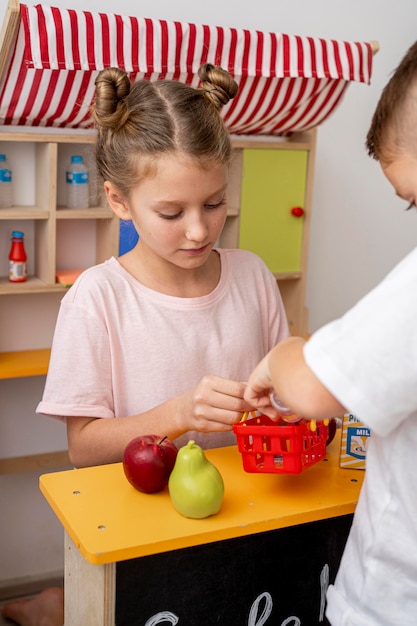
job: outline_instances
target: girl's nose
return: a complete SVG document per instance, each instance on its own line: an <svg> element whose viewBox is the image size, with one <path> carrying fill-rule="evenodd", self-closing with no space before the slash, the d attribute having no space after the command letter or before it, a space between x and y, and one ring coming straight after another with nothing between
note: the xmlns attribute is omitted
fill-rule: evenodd
<svg viewBox="0 0 417 626"><path fill-rule="evenodd" d="M204 241L206 237L208 232L208 228L203 216L199 215L194 215L192 218L191 215L187 223L186 230L186 238L190 241L195 241L200 242Z"/></svg>

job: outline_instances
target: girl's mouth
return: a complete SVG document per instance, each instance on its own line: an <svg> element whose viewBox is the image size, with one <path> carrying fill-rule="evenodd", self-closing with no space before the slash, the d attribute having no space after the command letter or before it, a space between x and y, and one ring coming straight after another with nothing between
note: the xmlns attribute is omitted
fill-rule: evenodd
<svg viewBox="0 0 417 626"><path fill-rule="evenodd" d="M182 249L182 252L190 256L197 256L205 252L208 247L208 244L204 246L199 248L195 248L189 249L190 248L185 249Z"/></svg>

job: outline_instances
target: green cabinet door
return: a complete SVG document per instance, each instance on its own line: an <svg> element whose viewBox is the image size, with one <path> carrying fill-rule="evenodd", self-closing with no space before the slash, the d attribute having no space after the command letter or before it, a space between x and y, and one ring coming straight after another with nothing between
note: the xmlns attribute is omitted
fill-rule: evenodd
<svg viewBox="0 0 417 626"><path fill-rule="evenodd" d="M308 154L307 150L251 149L244 149L239 241L239 247L257 253L274 273L300 271L303 228L304 217L298 218L291 214L291 209L298 206L304 207L307 170Z"/></svg>

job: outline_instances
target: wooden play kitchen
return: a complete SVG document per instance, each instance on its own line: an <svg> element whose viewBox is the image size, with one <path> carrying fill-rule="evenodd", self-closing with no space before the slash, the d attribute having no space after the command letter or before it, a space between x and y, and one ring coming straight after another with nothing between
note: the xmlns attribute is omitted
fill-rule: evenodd
<svg viewBox="0 0 417 626"><path fill-rule="evenodd" d="M0 210L0 301L7 328L0 338L0 393L9 394L10 379L19 378L23 397L33 378L48 373L49 343L37 340L45 326L44 308L55 317L60 297L68 289L56 277L62 271L83 269L119 253L119 223L98 189L93 189L88 207L66 209L63 185L64 165L73 154L84 156L93 175L93 161L89 159L96 136L89 113L96 75L104 65L120 66L135 78L160 79L167 75L196 83L196 69L201 61L226 66L240 83L239 93L225 111L225 122L231 133L234 152L228 195L228 218L218 245L251 249L265 260L278 281L292 334L307 334L305 291L317 127L335 110L350 82L369 83L372 71L372 56L379 46L373 42L347 42L166 21L21 4L18 0L9 0L0 34L0 153L6 153L13 169L14 202ZM223 476L227 488L221 513L206 520L185 520L171 508L167 493L144 496L129 486L119 464L42 476L41 488L66 530L66 626L132 624L150 626L164 618L174 624L237 626L284 622L290 615L311 625L311 607L318 621L323 611L324 588L335 572L357 499L363 473L338 468L338 446L332 443L328 456L297 476L244 472L238 447L207 452ZM0 474L67 466L67 451L34 451L0 459ZM7 258L12 230L24 231L27 248L27 281L13 284L7 278ZM1 427L19 429L19 422L5 413ZM97 33L105 45L96 46ZM12 404L22 410L15 396Z"/></svg>
<svg viewBox="0 0 417 626"><path fill-rule="evenodd" d="M0 210L0 260L5 260L0 273L0 301L10 331L0 337L0 383L20 377L23 385L29 385L31 376L46 375L50 346L37 344L39 313L47 301L55 316L58 299L51 300L68 289L56 277L62 271L83 269L119 253L119 222L105 202L99 189L92 188L89 207L66 209L64 187L65 165L72 154L83 155L94 180L94 165L91 157L95 136L89 109L94 93L94 80L104 64L118 65L139 78L163 78L166 74L196 82L196 63L187 64L196 54L201 62L206 60L227 66L240 83L239 93L225 110L225 121L231 133L234 152L228 195L228 218L218 245L251 249L265 260L279 283L292 334L307 334L305 296L307 261L317 127L334 111L351 82L368 83L371 79L373 54L379 47L375 42L346 42L280 34L271 34L158 20L53 8L45 5L28 6L16 0L9 0L0 35L0 153L7 154L12 167L15 196L12 206ZM26 282L11 284L7 277L7 257L11 232L16 229L24 231L28 254ZM61 466L69 461L66 454L59 451L0 459L0 473ZM16 296L32 300L21 315L15 315ZM25 321L31 331L22 339L16 327ZM140 40L153 42L152 56L146 46L136 46ZM105 44L100 49L94 44L97 31ZM31 191L32 199L21 199L21 190ZM209 51L213 58L205 59L202 51Z"/></svg>
<svg viewBox="0 0 417 626"><path fill-rule="evenodd" d="M103 64L119 65L137 77L163 78L162 65L171 76L196 81L195 64L183 66L183 61L210 49L214 62L227 66L242 86L225 113L225 121L232 135L234 154L228 196L228 218L218 245L251 249L265 260L279 283L292 334L305 335L307 331L305 293L316 136L316 128L334 111L351 82L367 83L371 80L373 53L379 48L376 42L345 42L279 34L271 34L140 18L58 9L44 5L28 6L16 0L9 0L0 36L0 151L11 159L15 197L12 206L0 209L0 277L1 310L7 332L0 333L0 385L6 385L9 379L46 375L50 348L44 340L39 344L38 319L43 323L45 306L55 320L59 298L67 289L56 277L61 271L76 270L98 263L119 252L119 221L111 212L99 191L92 189L90 206L79 209L65 208L64 165L73 153L84 156L92 175L95 168L90 154L96 138L89 113L96 75ZM31 469L62 467L69 462L64 450L0 459L0 474ZM11 231L16 229L24 231L27 245L27 281L11 285L7 277L7 259ZM31 304L16 316L17 297L30 298ZM149 56L149 46L136 46L138 40L145 42L152 37L153 58ZM20 191L29 189L33 180L32 199L21 199ZM33 331L20 341L19 324ZM107 41L101 55L93 41ZM166 59L158 57L162 49L167 51ZM242 55L233 55L238 48ZM126 58L120 59L121 49Z"/></svg>
<svg viewBox="0 0 417 626"><path fill-rule="evenodd" d="M325 588L334 578L356 505L364 473L339 467L340 437L339 433L328 448L327 457L299 475L247 473L243 470L241 456L236 446L206 451L206 457L219 469L225 484L225 494L221 510L217 515L201 520L184 518L174 510L167 490L154 494L144 494L134 489L126 479L121 463L46 474L40 477L40 489L65 528L65 626L80 626L88 618L89 626L139 625L163 623L195 625L220 623L224 626L247 626L250 612L270 611L270 623L277 626L291 615L303 624L318 624L323 608Z"/></svg>

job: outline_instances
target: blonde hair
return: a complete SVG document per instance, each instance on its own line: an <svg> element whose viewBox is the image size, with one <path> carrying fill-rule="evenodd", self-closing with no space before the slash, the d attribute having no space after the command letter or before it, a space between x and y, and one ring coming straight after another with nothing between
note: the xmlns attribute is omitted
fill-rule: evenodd
<svg viewBox="0 0 417 626"><path fill-rule="evenodd" d="M227 164L231 156L231 146L229 134L220 113L223 106L237 94L238 86L229 73L221 68L208 64L200 66L198 74L201 82L198 89L174 80L147 81L141 80L131 83L126 73L118 68L109 68L101 71L96 80L96 96L91 111L97 127L96 160L99 173L104 180L111 181L126 198L132 188L144 176L151 174L154 163L158 157L169 154L182 154L203 167L208 163Z"/></svg>

